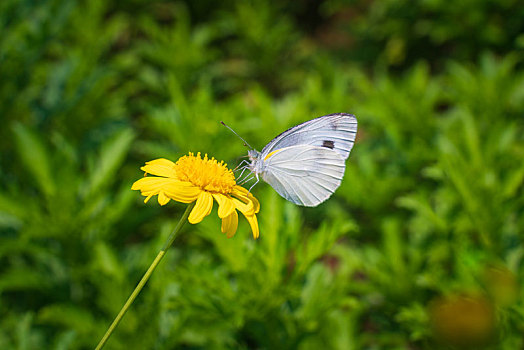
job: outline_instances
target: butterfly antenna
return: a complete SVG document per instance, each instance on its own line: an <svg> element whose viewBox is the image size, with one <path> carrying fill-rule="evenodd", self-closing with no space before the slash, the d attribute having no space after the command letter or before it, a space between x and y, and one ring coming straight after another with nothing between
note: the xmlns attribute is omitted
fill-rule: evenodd
<svg viewBox="0 0 524 350"><path fill-rule="evenodd" d="M243 141L244 145L245 146L250 148L251 149L255 149L251 146L239 135L230 127L222 121L220 121L221 124L226 127L232 132L239 138Z"/></svg>

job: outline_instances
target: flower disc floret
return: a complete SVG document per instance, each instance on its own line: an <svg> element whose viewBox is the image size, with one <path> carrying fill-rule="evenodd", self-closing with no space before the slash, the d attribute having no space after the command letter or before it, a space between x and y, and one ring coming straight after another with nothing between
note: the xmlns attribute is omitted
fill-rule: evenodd
<svg viewBox="0 0 524 350"><path fill-rule="evenodd" d="M202 160L200 153L198 153L196 157L190 152L188 156L181 157L176 163L174 169L179 180L189 182L203 190L210 192L216 192L226 194L230 194L236 183L232 170L228 169L226 164L222 161L219 163L214 158L208 159L207 153Z"/></svg>

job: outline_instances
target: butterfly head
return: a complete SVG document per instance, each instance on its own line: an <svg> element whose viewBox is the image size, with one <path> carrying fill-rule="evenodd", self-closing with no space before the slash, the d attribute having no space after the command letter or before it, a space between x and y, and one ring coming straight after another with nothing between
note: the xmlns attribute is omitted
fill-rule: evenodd
<svg viewBox="0 0 524 350"><path fill-rule="evenodd" d="M260 158L260 152L257 151L253 149L249 150L248 151L248 156L251 163L252 164L256 163Z"/></svg>
<svg viewBox="0 0 524 350"><path fill-rule="evenodd" d="M252 172L258 172L261 170L257 168L259 168L261 164L260 159L261 153L253 149L249 150L248 151L248 156L250 161L249 168Z"/></svg>

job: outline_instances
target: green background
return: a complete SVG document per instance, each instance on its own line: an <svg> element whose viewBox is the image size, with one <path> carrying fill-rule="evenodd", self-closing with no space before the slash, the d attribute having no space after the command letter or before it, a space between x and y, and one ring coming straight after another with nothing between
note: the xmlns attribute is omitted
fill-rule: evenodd
<svg viewBox="0 0 524 350"><path fill-rule="evenodd" d="M115 1L1 0L0 7L0 349L89 349L94 347L158 251L186 207L174 201L161 208L154 200L144 206L141 194L130 189L145 161L161 157L175 160L190 151L206 153L235 167L247 150L219 121L223 119L259 151L271 138L292 125L326 114L345 111L357 115L360 129L341 186L330 200L315 208L300 208L280 198L268 184L258 184L252 191L261 202L259 239L255 241L243 216L236 236L228 240L221 232L216 210L199 225L188 224L108 343L106 349L518 349L524 347L523 261L524 203L524 7L518 0L318 1Z"/></svg>

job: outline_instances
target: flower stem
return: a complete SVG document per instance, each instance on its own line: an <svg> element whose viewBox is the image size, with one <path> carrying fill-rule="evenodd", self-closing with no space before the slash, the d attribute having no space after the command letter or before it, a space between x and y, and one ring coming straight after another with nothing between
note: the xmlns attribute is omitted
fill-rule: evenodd
<svg viewBox="0 0 524 350"><path fill-rule="evenodd" d="M155 269L164 256L168 248L171 246L180 230L186 221L191 211L195 204L194 202L188 205L183 215L170 235L164 245L130 296L96 347L95 350L98 350L102 349L114 330L118 325L125 314L145 285Z"/></svg>

